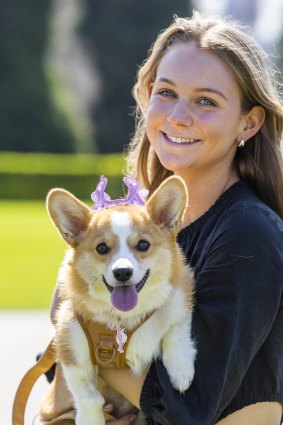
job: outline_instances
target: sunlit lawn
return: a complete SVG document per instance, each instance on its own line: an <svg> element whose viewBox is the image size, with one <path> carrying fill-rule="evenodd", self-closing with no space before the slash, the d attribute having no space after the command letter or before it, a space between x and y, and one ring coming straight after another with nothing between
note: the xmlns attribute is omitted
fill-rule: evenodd
<svg viewBox="0 0 283 425"><path fill-rule="evenodd" d="M65 251L66 245L61 238L51 221L45 208L44 202L34 201L0 201L0 304L0 308L48 308L49 306L59 267Z"/></svg>

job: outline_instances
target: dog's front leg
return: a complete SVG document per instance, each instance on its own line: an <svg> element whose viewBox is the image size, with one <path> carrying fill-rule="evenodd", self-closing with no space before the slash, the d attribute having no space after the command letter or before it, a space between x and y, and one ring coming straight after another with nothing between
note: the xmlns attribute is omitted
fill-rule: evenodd
<svg viewBox="0 0 283 425"><path fill-rule="evenodd" d="M196 354L196 349L193 341L191 337L191 312L188 311L184 320L171 326L164 336L162 343L162 357L163 363L169 375L172 386L179 391L183 392L189 388L194 376L194 365Z"/></svg>
<svg viewBox="0 0 283 425"><path fill-rule="evenodd" d="M63 363L63 369L67 384L73 396L75 407L77 410L76 425L105 425L105 421L103 411L104 399L98 389L97 375L91 362L88 344L85 335L78 322L73 322L70 328L71 340L69 341L73 359L75 360L70 363L66 364Z"/></svg>

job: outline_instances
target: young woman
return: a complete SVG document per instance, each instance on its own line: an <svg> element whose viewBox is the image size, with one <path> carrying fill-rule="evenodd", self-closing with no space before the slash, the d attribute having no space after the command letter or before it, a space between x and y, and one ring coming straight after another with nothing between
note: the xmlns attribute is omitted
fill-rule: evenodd
<svg viewBox="0 0 283 425"><path fill-rule="evenodd" d="M198 350L194 381L185 394L180 394L171 387L168 375L161 361L157 360L143 377L135 378L129 372L101 370L101 375L143 410L150 424L171 425L279 425L281 420L283 397L283 305L282 301L283 279L283 199L281 142L283 125L283 109L273 75L268 68L263 54L252 38L234 24L217 18L205 18L196 13L191 19L175 18L171 26L161 33L150 51L146 61L139 70L137 82L134 88L138 114L137 129L129 154L129 165L133 175L151 192L170 174L180 175L187 184L190 202L178 240L195 273L196 287L193 327L193 335ZM129 415L109 423L115 425L129 424L135 419Z"/></svg>

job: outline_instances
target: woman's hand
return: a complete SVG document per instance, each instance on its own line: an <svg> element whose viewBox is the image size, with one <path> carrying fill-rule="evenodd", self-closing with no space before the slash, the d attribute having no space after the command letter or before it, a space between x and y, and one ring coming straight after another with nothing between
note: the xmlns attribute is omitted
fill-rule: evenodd
<svg viewBox="0 0 283 425"><path fill-rule="evenodd" d="M129 425L133 423L136 420L137 416L137 415L134 410L133 412L130 413L117 419L107 422L108 425ZM110 404L106 404L104 407L104 410L107 414L108 412L110 415L114 408L114 406Z"/></svg>

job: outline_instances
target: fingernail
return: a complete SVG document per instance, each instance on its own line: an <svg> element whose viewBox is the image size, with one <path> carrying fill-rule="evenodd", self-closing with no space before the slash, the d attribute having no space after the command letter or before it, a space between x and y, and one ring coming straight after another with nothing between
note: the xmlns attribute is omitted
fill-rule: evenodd
<svg viewBox="0 0 283 425"><path fill-rule="evenodd" d="M130 416L130 421L131 423L135 421L137 418L137 416L138 415L134 414Z"/></svg>
<svg viewBox="0 0 283 425"><path fill-rule="evenodd" d="M110 412L112 409L112 405L110 404L106 404L105 406L104 404L103 410L106 412Z"/></svg>

